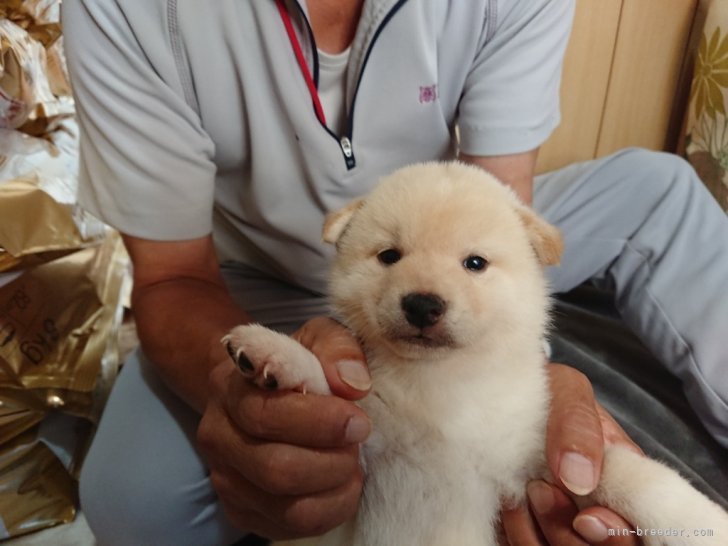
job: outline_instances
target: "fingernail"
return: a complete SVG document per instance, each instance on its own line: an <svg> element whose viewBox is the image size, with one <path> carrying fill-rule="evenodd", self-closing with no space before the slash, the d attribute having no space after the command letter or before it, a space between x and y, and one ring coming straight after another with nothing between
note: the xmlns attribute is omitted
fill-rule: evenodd
<svg viewBox="0 0 728 546"><path fill-rule="evenodd" d="M569 490L578 495L586 495L593 491L596 486L595 474L594 467L591 461L579 453L569 452L562 456L559 477L564 484Z"/></svg>
<svg viewBox="0 0 728 546"><path fill-rule="evenodd" d="M581 515L574 519L573 526L575 531L581 535L584 539L590 543L598 543L606 541L608 538L608 530L606 525L596 517L588 515Z"/></svg>
<svg viewBox="0 0 728 546"><path fill-rule="evenodd" d="M367 439L371 431L371 425L368 419L360 416L352 416L347 422L345 429L345 438L348 443L360 443Z"/></svg>
<svg viewBox="0 0 728 546"><path fill-rule="evenodd" d="M353 388L361 391L365 391L371 389L371 379L368 371L366 367L361 361L355 360L343 360L336 363L336 366L340 377L342 381Z"/></svg>
<svg viewBox="0 0 728 546"><path fill-rule="evenodd" d="M542 482L536 482L530 482L527 486L527 493L530 503L535 511L541 515L550 512L555 502L553 493L548 485Z"/></svg>

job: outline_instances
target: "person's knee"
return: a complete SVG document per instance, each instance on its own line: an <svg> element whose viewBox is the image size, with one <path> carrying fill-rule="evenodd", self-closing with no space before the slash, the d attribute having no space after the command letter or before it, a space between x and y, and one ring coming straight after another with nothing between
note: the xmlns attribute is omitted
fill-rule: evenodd
<svg viewBox="0 0 728 546"><path fill-rule="evenodd" d="M700 186L700 181L694 169L685 159L675 154L655 151L639 148L629 148L614 156L624 174L633 180L635 193L651 194L656 201L675 196L682 198Z"/></svg>
<svg viewBox="0 0 728 546"><path fill-rule="evenodd" d="M164 475L154 471L155 464L150 453L139 453L137 457L131 452L122 457L105 457L102 450L92 448L82 469L79 485L79 494L81 509L99 544L106 546L152 546L193 544L185 541L197 532L191 525L200 515L192 510L202 511L204 507L189 502L183 496L184 487L174 483ZM126 459L127 463L119 464L121 458Z"/></svg>
<svg viewBox="0 0 728 546"><path fill-rule="evenodd" d="M152 479L144 480L136 473L123 468L113 468L109 460L105 461L91 451L83 467L79 483L79 496L81 508L91 529L100 545L127 545L164 544L157 539L165 529L169 532L169 521L165 516L171 508L172 501L158 498L159 489Z"/></svg>
<svg viewBox="0 0 728 546"><path fill-rule="evenodd" d="M83 466L80 478L79 493L81 508L99 546L196 546L200 544L231 544L240 538L244 533L234 528L226 518L204 470L189 462L171 461L166 457L157 457L152 450L129 449L121 453L103 445L93 446Z"/></svg>
<svg viewBox="0 0 728 546"><path fill-rule="evenodd" d="M93 442L82 468L79 487L81 508L100 545L163 546L167 545L230 544L241 534L229 524L212 488L207 467L195 449L194 436L199 416L168 390L141 353L137 351L126 361L111 393Z"/></svg>

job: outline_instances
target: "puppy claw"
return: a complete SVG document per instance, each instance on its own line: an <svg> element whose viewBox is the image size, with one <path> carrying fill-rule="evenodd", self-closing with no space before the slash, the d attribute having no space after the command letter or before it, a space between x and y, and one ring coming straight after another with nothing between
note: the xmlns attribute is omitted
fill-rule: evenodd
<svg viewBox="0 0 728 546"><path fill-rule="evenodd" d="M235 351L230 340L230 336L228 335L221 340L224 345L228 354L233 361L237 361L237 356Z"/></svg>
<svg viewBox="0 0 728 546"><path fill-rule="evenodd" d="M250 359L246 356L244 352L240 351L237 358L236 363L242 372L247 375L255 372L254 367Z"/></svg>
<svg viewBox="0 0 728 546"><path fill-rule="evenodd" d="M228 354L232 360L244 374L248 375L254 371L254 366L242 349L236 349L232 344L229 334L221 340L225 347Z"/></svg>

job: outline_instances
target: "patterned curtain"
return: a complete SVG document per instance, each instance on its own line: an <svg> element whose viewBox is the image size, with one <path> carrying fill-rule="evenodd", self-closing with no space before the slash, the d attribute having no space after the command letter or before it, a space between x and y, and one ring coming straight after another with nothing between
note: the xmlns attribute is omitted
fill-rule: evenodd
<svg viewBox="0 0 728 546"><path fill-rule="evenodd" d="M701 39L692 83L686 130L685 152L688 159L723 208L728 212L728 9L728 1L718 0L710 4L705 25Z"/></svg>

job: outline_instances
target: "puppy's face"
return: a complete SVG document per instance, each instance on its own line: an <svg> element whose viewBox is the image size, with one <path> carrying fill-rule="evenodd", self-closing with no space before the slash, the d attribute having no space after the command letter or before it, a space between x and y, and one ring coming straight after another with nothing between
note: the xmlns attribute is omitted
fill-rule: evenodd
<svg viewBox="0 0 728 546"><path fill-rule="evenodd" d="M455 163L430 163L405 168L384 179L371 195L328 217L324 230L324 239L337 244L337 255L332 273L332 300L341 317L369 346L385 347L401 358L422 358L423 353L488 347L489 343L519 343L519 336L540 337L545 326L547 301L541 263L557 261L560 250L558 232L520 204L510 190L480 169Z"/></svg>

